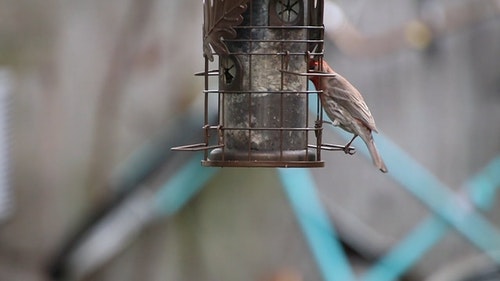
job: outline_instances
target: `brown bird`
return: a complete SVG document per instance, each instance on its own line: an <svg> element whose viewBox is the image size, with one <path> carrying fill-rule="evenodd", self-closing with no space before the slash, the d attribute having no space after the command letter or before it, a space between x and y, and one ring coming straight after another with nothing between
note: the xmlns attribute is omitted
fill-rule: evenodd
<svg viewBox="0 0 500 281"><path fill-rule="evenodd" d="M332 125L338 126L346 131L354 134L353 138L344 146L344 152L349 153L349 147L357 136L360 136L367 146L372 158L374 165L381 171L385 173L389 172L379 153L374 143L372 131L377 132L374 119L360 92L346 79L337 73L323 60L320 69L320 63L315 60L311 60L310 66L311 70L320 71L323 73L332 74L331 76L311 76L311 80L317 89L324 91L319 95L324 109L329 118L333 121Z"/></svg>

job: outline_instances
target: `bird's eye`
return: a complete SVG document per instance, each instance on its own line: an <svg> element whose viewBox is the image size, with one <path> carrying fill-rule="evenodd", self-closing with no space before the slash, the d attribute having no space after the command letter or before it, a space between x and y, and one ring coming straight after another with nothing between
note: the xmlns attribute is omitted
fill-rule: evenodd
<svg viewBox="0 0 500 281"><path fill-rule="evenodd" d="M315 63L312 59L309 63L309 70L313 70L315 67Z"/></svg>
<svg viewBox="0 0 500 281"><path fill-rule="evenodd" d="M318 65L319 65L317 61L311 60L309 64L309 70L318 70Z"/></svg>

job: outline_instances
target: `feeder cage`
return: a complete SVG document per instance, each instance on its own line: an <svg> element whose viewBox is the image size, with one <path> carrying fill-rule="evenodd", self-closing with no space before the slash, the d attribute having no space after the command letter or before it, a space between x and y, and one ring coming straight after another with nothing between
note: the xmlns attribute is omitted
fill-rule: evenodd
<svg viewBox="0 0 500 281"><path fill-rule="evenodd" d="M321 159L321 149L338 150L339 146L322 144L322 111L320 99L316 99L316 115L309 113L309 95L317 95L321 92L309 88L308 77L316 74L309 72L308 65L309 59L323 59L323 0L204 0L203 48L205 61L205 70L197 75L204 77L205 115L203 143L177 147L172 149L188 151L205 150L202 166L259 167L323 167L324 163ZM208 117L211 110L217 110L218 124L210 124ZM214 84L218 85L217 90L209 87Z"/></svg>

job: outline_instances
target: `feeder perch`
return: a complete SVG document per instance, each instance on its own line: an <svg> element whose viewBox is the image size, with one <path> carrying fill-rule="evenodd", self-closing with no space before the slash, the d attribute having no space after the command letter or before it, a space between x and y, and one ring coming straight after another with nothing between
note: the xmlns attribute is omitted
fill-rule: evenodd
<svg viewBox="0 0 500 281"><path fill-rule="evenodd" d="M183 146L172 148L176 150L188 151L205 150L202 166L259 167L323 167L324 163L321 159L321 150L342 150L343 146L338 145L322 144L322 108L318 97L316 116L309 114L309 94L317 95L321 93L308 87L308 76L325 74L309 72L308 65L310 59L323 59L323 0L204 0L203 48L205 61L205 70L195 75L204 76L205 117L203 129L204 143ZM210 124L208 118L210 110L217 110L218 124ZM208 88L217 83L218 89ZM210 104L218 104L216 109L211 108Z"/></svg>

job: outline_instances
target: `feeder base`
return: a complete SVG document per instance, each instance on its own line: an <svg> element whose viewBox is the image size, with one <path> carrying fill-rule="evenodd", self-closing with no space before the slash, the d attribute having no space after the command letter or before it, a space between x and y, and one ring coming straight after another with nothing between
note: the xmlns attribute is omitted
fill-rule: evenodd
<svg viewBox="0 0 500 281"><path fill-rule="evenodd" d="M311 151L300 150L284 151L282 153L276 152L266 152L252 151L249 153L248 151L240 152L242 151L224 150L222 148L218 148L211 151L207 160L202 161L202 166L219 167L298 167L307 168L324 167L324 161L316 161L316 154Z"/></svg>

